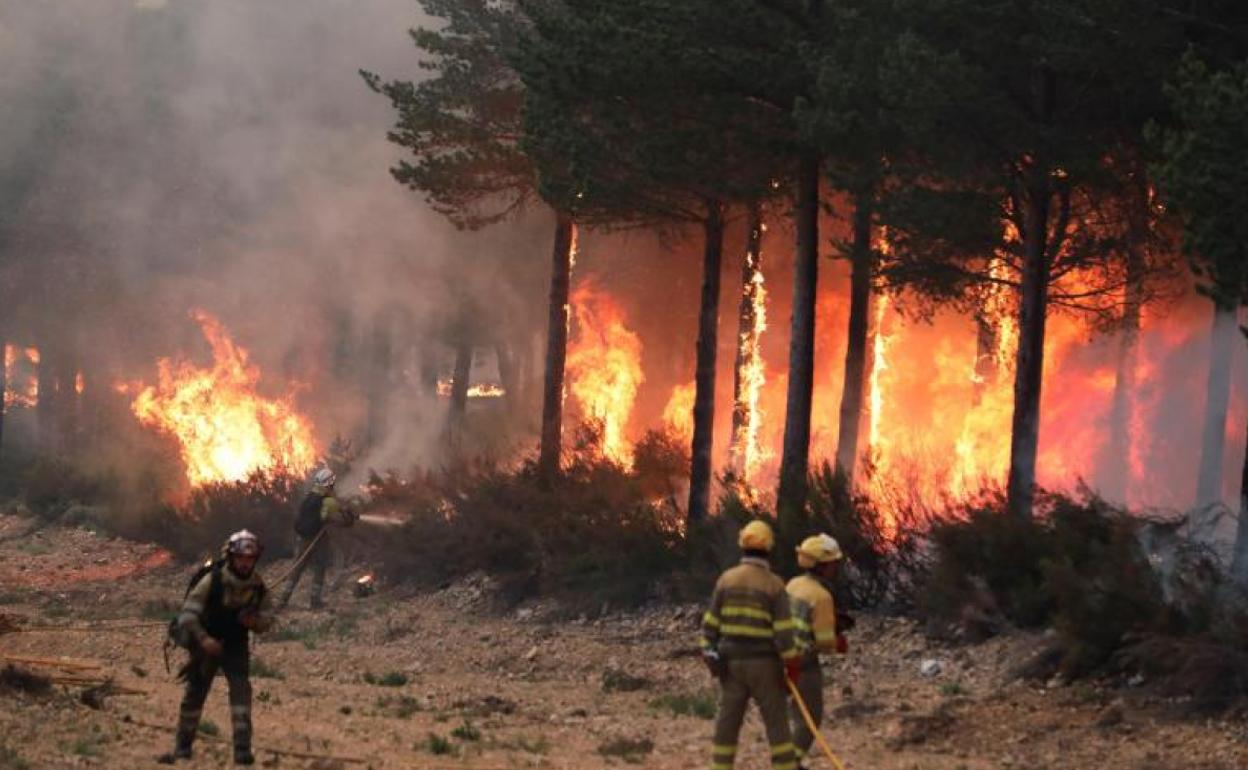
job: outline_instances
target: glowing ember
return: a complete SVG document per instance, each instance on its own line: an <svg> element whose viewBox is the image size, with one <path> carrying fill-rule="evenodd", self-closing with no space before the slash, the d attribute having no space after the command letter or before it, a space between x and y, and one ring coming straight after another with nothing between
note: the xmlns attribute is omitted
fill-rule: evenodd
<svg viewBox="0 0 1248 770"><path fill-rule="evenodd" d="M249 362L247 350L236 345L216 319L198 309L190 314L200 326L211 347L214 360L211 368L200 368L186 360L161 359L158 363L158 382L155 386L139 384L131 407L140 422L176 437L190 483L196 486L215 481L239 481L257 470L284 468L300 474L311 468L316 458L310 421L295 410L291 398L268 399L255 392L261 372Z"/></svg>
<svg viewBox="0 0 1248 770"><path fill-rule="evenodd" d="M692 415L696 393L696 388L694 382L675 386L662 415L662 423L666 432L685 442L691 442L693 431L693 419Z"/></svg>
<svg viewBox="0 0 1248 770"><path fill-rule="evenodd" d="M500 398L506 395L506 390L498 383L479 383L474 385L470 385L467 391L467 398ZM437 385L438 396L449 397L453 389L453 378L439 378Z"/></svg>
<svg viewBox="0 0 1248 770"><path fill-rule="evenodd" d="M21 349L11 345L6 345L4 351L4 370L5 386L4 405L6 409L16 406L28 408L34 408L38 402L38 377L35 371L40 359L39 349L32 347Z"/></svg>
<svg viewBox="0 0 1248 770"><path fill-rule="evenodd" d="M607 458L625 465L631 465L631 450L625 434L638 389L644 378L641 367L641 344L638 336L625 325L622 311L612 298L584 283L571 294L573 338L569 345L566 364L570 392L575 399L583 418L600 424L602 433L602 451Z"/></svg>

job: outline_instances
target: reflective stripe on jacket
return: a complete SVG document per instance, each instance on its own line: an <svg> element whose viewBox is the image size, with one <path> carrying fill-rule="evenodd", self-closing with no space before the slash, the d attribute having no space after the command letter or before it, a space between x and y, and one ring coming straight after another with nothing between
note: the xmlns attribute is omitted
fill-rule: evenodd
<svg viewBox="0 0 1248 770"><path fill-rule="evenodd" d="M790 603L782 580L772 572L765 560L746 556L739 565L728 570L720 576L703 619L702 648L708 650L716 650L725 658L761 656L773 653L787 659L798 656L790 610Z"/></svg>
<svg viewBox="0 0 1248 770"><path fill-rule="evenodd" d="M819 652L836 652L836 618L834 598L828 589L816 578L808 573L792 578L786 588L790 602L797 646L803 655L815 655Z"/></svg>

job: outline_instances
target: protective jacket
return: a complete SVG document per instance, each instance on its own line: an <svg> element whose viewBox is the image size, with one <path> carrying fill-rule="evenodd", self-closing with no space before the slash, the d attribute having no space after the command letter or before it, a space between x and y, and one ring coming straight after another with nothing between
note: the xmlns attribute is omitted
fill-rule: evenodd
<svg viewBox="0 0 1248 770"><path fill-rule="evenodd" d="M703 619L703 632L701 642L703 649L717 651L723 659L777 656L786 660L798 656L789 599L782 580L772 572L765 559L748 556L742 559L739 565L726 571L718 580Z"/></svg>
<svg viewBox="0 0 1248 770"><path fill-rule="evenodd" d="M817 659L819 652L835 653L837 632L835 603L832 593L812 574L804 574L791 579L786 587L790 603L797 647L804 657Z"/></svg>
<svg viewBox="0 0 1248 770"><path fill-rule="evenodd" d="M201 641L207 636L214 637L228 647L247 646L248 630L241 622L241 615L245 610L254 613L256 630L263 631L270 627L273 620L271 600L259 571L254 571L246 578L238 576L226 562L208 571L191 589L184 601L178 621L196 640Z"/></svg>

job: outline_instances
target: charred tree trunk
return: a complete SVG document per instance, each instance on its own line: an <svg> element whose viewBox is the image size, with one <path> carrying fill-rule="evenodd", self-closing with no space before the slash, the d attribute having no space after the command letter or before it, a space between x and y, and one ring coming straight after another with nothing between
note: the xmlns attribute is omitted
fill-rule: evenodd
<svg viewBox="0 0 1248 770"><path fill-rule="evenodd" d="M58 404L55 360L58 356L54 351L54 345L46 342L40 346L36 374L36 402L35 406L38 441L41 451L54 452L58 449L59 427L57 423L57 410Z"/></svg>
<svg viewBox="0 0 1248 770"><path fill-rule="evenodd" d="M1007 489L1007 509L1016 517L1031 518L1034 498L1038 449L1043 361L1050 269L1048 233L1052 192L1046 168L1033 168L1028 175L1025 189L1019 197L1024 201L1023 224L1024 256L1019 315L1019 338L1017 350L1009 474Z"/></svg>
<svg viewBox="0 0 1248 770"><path fill-rule="evenodd" d="M1234 310L1215 305L1214 321L1211 336L1207 396L1204 420L1196 500L1198 507L1222 501L1222 469L1224 456L1225 432L1228 410L1233 339L1236 327L1236 315Z"/></svg>
<svg viewBox="0 0 1248 770"><path fill-rule="evenodd" d="M516 358L513 354L511 349L505 342L497 342L494 346L499 371L500 383L504 390L504 396L512 406L520 406L521 394L517 376Z"/></svg>
<svg viewBox="0 0 1248 770"><path fill-rule="evenodd" d="M703 521L708 516L712 473L713 438L720 288L724 229L722 205L717 201L708 201L706 218L704 222L704 249L703 274L696 355L695 380L695 398L693 416L692 461L688 509L688 521L693 522Z"/></svg>
<svg viewBox="0 0 1248 770"><path fill-rule="evenodd" d="M855 197L855 210L853 218L853 241L851 247L851 290L844 378L840 410L838 443L836 459L837 467L852 484L858 451L859 435L865 384L871 282L874 260L871 239L872 202L870 192L860 192Z"/></svg>
<svg viewBox="0 0 1248 770"><path fill-rule="evenodd" d="M734 473L744 480L748 437L745 433L748 426L751 408L743 379L743 372L748 365L751 352L758 344L755 332L757 320L755 303L760 289L762 232L761 207L755 200L749 204L748 211L746 252L742 271L741 292L738 310L738 330L735 353L734 372L733 407L730 445L730 464Z"/></svg>
<svg viewBox="0 0 1248 770"><path fill-rule="evenodd" d="M452 419L454 423L462 424L463 417L466 413L467 396L470 382L473 353L473 346L463 341L456 344L452 386L450 399Z"/></svg>
<svg viewBox="0 0 1248 770"><path fill-rule="evenodd" d="M574 231L574 222L567 214L557 213L549 301L548 329L541 434L539 454L539 474L548 481L553 480L559 473L562 444L562 407L568 336L569 310L568 304Z"/></svg>
<svg viewBox="0 0 1248 770"><path fill-rule="evenodd" d="M1136 370L1143 299L1143 281L1145 266L1142 241L1134 235L1126 253L1126 281L1123 312L1119 330L1115 383L1110 418L1110 438L1105 477L1105 492L1110 498L1125 501L1130 479L1130 457L1132 449L1131 422L1136 381Z"/></svg>
<svg viewBox="0 0 1248 770"><path fill-rule="evenodd" d="M813 387L816 298L818 270L818 226L820 159L815 153L805 153L799 164L795 206L796 244L789 361L789 373L779 486L777 494L777 513L783 523L800 517L806 497Z"/></svg>
<svg viewBox="0 0 1248 770"><path fill-rule="evenodd" d="M369 374L365 385L368 396L365 443L369 446L375 446L381 439L388 421L387 405L393 358L392 343L389 325L384 317L379 319L374 328L371 348L370 365L364 370Z"/></svg>
<svg viewBox="0 0 1248 770"><path fill-rule="evenodd" d="M1233 579L1242 586L1248 586L1248 453L1246 451L1241 473L1240 504L1239 508L1231 570Z"/></svg>

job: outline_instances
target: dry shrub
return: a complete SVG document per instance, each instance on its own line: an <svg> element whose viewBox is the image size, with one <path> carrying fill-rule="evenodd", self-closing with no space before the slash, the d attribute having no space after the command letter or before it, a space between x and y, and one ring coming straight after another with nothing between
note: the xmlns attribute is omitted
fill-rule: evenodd
<svg viewBox="0 0 1248 770"><path fill-rule="evenodd" d="M51 680L46 676L42 675L12 664L7 664L0 672L0 690L6 690L12 692L19 692L40 695L50 692L52 688Z"/></svg>
<svg viewBox="0 0 1248 770"><path fill-rule="evenodd" d="M688 555L679 529L684 516L664 499L652 499L655 478L602 459L591 444L581 444L570 452L561 476L551 484L543 482L532 463L511 471L486 463L462 464L438 473L415 474L414 481L374 478L370 508L405 512L410 519L382 555L388 577L438 584L481 570L495 577L503 586L505 598L514 602L536 593L555 595L588 605L635 605L669 593L681 584Z"/></svg>
<svg viewBox="0 0 1248 770"><path fill-rule="evenodd" d="M211 483L191 490L185 502L175 505L157 500L149 500L136 515L115 509L104 524L119 535L132 539L159 543L183 560L197 560L216 553L230 533L245 528L257 533L269 557L287 556L293 552L293 523L297 504L304 490L303 478L285 469L255 471L244 481Z"/></svg>

